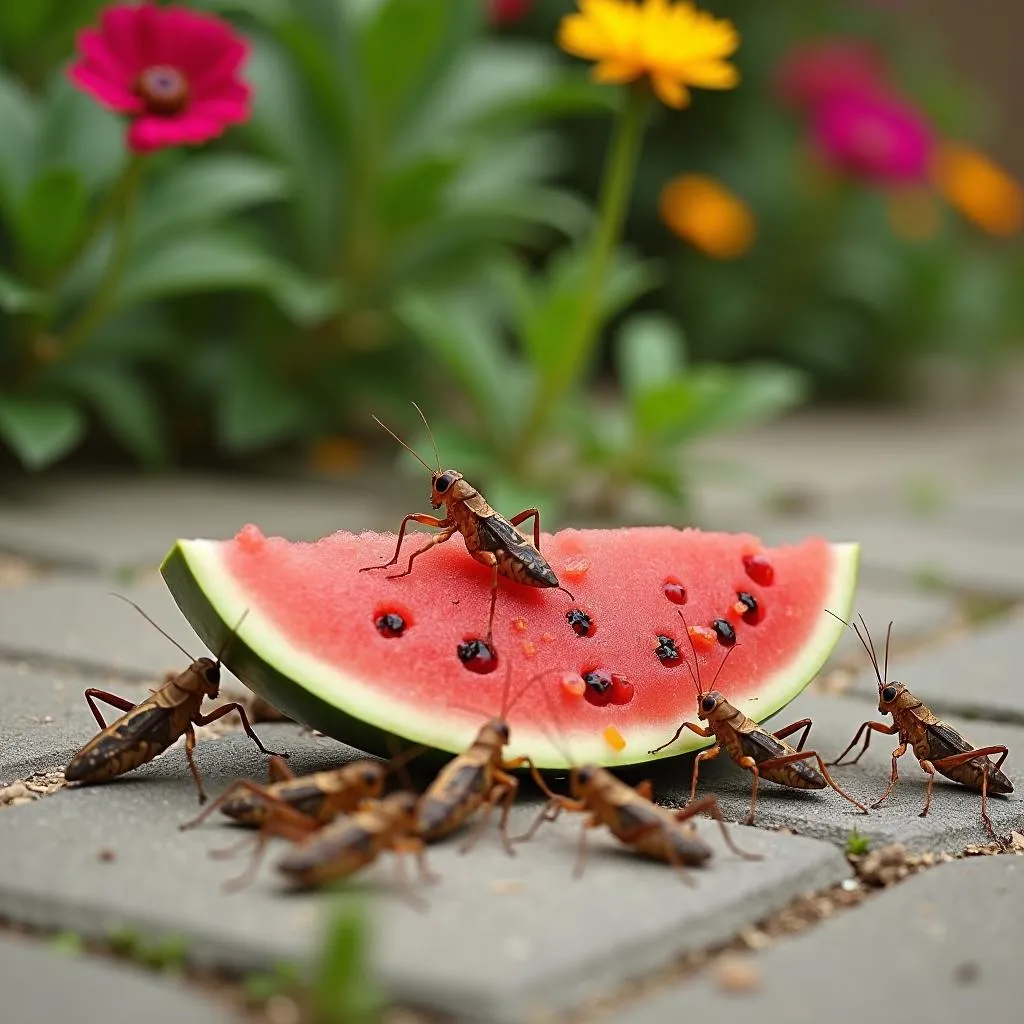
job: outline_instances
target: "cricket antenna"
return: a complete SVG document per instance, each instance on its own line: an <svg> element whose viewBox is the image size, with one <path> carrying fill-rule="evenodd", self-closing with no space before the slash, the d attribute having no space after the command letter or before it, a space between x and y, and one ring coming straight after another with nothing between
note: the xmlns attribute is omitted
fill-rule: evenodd
<svg viewBox="0 0 1024 1024"><path fill-rule="evenodd" d="M114 592L108 592L113 596L117 597L134 608L141 615L192 662L196 659L179 643L168 633L161 627L137 604L121 594Z"/></svg>
<svg viewBox="0 0 1024 1024"><path fill-rule="evenodd" d="M884 654L883 677L888 683L888 660L890 644L891 633L894 621L890 620L887 629Z"/></svg>
<svg viewBox="0 0 1024 1024"><path fill-rule="evenodd" d="M437 473L441 472L438 450L432 430L424 414L418 405L414 402L412 402L424 423L431 441L435 456L435 460L437 465Z"/></svg>
<svg viewBox="0 0 1024 1024"><path fill-rule="evenodd" d="M848 622L826 607L825 611L844 625L853 629L869 657L880 688L884 686L883 680L879 670L877 659L872 643L870 647L856 624ZM864 623L864 628L870 641L870 635L866 623ZM862 624L864 621L862 615L861 617Z"/></svg>
<svg viewBox="0 0 1024 1024"><path fill-rule="evenodd" d="M693 657L696 673L691 669L688 661L685 663L696 688L698 700L704 693L700 679L699 663L696 650L685 617L681 611L677 611L683 622L686 635Z"/></svg>
<svg viewBox="0 0 1024 1024"><path fill-rule="evenodd" d="M433 477L435 471L405 442L392 430L383 423L375 414L370 417L389 434L403 447L413 455Z"/></svg>
<svg viewBox="0 0 1024 1024"><path fill-rule="evenodd" d="M222 663L223 656L227 653L230 647L235 640L242 625L249 613L250 609L246 609L241 616L219 652L216 659L216 663L219 667Z"/></svg>
<svg viewBox="0 0 1024 1024"><path fill-rule="evenodd" d="M732 652L743 644L736 643L728 649L721 662L716 672L711 684L712 690L714 689L718 678L728 659Z"/></svg>

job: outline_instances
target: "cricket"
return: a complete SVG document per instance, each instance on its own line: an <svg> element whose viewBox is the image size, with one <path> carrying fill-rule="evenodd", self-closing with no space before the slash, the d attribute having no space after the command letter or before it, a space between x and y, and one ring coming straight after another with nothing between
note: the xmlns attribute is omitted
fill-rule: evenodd
<svg viewBox="0 0 1024 1024"><path fill-rule="evenodd" d="M753 778L750 808L744 824L754 825L760 778L794 789L817 790L829 787L864 813L868 813L866 807L841 789L829 773L818 751L803 749L812 724L809 718L802 719L771 733L730 703L714 686L731 653L741 645L732 646L725 654L708 691L703 689L698 658L685 619L680 612L694 661L694 669L687 660L686 665L697 692L697 717L709 724L705 727L690 721L684 721L668 741L649 753L653 754L673 744L686 728L704 738L715 738L715 744L697 754L694 763L689 800L694 801L701 763L719 756L724 749L737 765L752 772ZM796 748L786 742L786 738L802 730ZM818 767L808 764L810 760L816 761Z"/></svg>
<svg viewBox="0 0 1024 1024"><path fill-rule="evenodd" d="M439 533L410 555L405 571L387 578L397 579L410 574L416 558L460 532L472 559L492 569L491 596L486 638L488 646L492 646L493 626L500 576L526 586L541 588L557 588L574 600L573 595L561 585L554 571L540 552L540 514L537 508L525 509L508 520L494 510L480 493L455 469L441 469L437 445L427 419L417 404L413 403L429 433L435 456L436 470L431 468L411 447L374 415L373 420L419 461L431 476L431 504L434 509L446 508L444 518L418 513L406 514L401 523L394 555L389 562L359 569L365 571L390 567L397 564L407 526L411 522L439 529ZM517 527L532 517L534 522L532 543Z"/></svg>
<svg viewBox="0 0 1024 1024"><path fill-rule="evenodd" d="M856 623L841 622L855 631L871 662L878 685L878 711L893 718L892 724L869 721L862 723L848 746L832 764L839 765L864 736L862 748L849 764L856 764L868 748L873 732L898 736L899 744L893 752L890 782L884 794L871 806L878 809L891 794L898 780L898 760L911 748L928 779L925 801L920 817L929 815L936 773L981 793L981 819L992 839L998 838L988 813L987 802L989 793L1007 795L1013 792L1012 782L1000 769L1009 752L1005 745L991 745L976 749L956 730L941 720L901 682L888 682L888 660L892 623L888 624L881 672L875 647L866 623L861 615L862 634Z"/></svg>
<svg viewBox="0 0 1024 1024"><path fill-rule="evenodd" d="M222 659L245 618L245 612L215 660L205 657L195 659L134 602L115 594L133 607L192 662L190 666L152 692L150 697L136 705L118 695L95 688L85 689L84 697L102 731L76 753L65 769L65 781L92 784L120 776L156 758L184 735L186 759L196 787L200 804L207 800L200 773L194 759L195 737L194 727L207 725L237 711L244 731L267 756L287 757L268 750L256 735L241 704L234 702L221 706L206 716L201 712L205 699L216 699L220 688ZM108 726L98 706L97 700L125 713Z"/></svg>

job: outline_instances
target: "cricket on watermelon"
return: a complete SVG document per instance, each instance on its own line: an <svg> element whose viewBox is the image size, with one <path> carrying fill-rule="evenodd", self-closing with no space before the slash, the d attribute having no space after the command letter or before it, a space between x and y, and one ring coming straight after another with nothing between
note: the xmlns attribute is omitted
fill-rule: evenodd
<svg viewBox="0 0 1024 1024"><path fill-rule="evenodd" d="M249 613L224 662L249 688L291 717L361 750L386 757L394 737L455 754L471 744L485 717L498 713L508 664L516 687L537 676L510 713L507 759L526 755L543 769L568 769L571 761L610 767L636 764L705 748L710 740L685 730L672 744L651 755L693 710L693 684L685 663L691 652L679 612L683 611L702 674L711 679L729 649L733 652L715 687L750 718L763 723L792 701L815 676L837 643L844 627L828 610L847 618L854 599L859 546L811 537L787 546L767 547L755 536L663 527L566 530L540 536L543 555L576 599L568 608L565 594L502 580L491 648L481 635L491 598L492 572L455 543L435 546L418 558L414 572L396 579L358 569L387 559L395 549L395 534L338 532L315 542L291 542L246 524L232 540L179 540L163 561L162 574L181 611L210 649L219 649L243 612ZM551 719L552 700L558 716L558 737Z"/></svg>

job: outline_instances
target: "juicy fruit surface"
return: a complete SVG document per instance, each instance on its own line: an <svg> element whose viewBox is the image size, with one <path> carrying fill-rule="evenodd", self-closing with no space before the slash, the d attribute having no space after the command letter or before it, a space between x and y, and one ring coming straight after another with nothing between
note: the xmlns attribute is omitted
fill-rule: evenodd
<svg viewBox="0 0 1024 1024"><path fill-rule="evenodd" d="M451 734L444 749L459 749L481 723L481 715L452 706L463 703L490 715L499 712L507 667L512 664L512 693L537 674L546 673L524 692L509 717L513 735L510 753L530 748L524 739L566 735L574 760L603 751L605 764L649 760L646 750L667 740L684 717L695 721L695 688L685 662L694 665L683 616L693 635L701 680L708 689L734 638L737 644L715 686L754 718L765 718L797 695L832 649L842 627L822 627L825 606L845 615L852 595L856 559L816 537L787 547L767 548L753 535L708 533L667 527L565 531L541 537L541 550L574 600L559 590L530 588L501 579L493 632L498 663L482 674L459 658L459 646L486 636L491 572L470 558L459 536L417 558L410 575L389 579L406 568L408 556L425 542L422 534L408 537L396 566L359 573L358 569L390 560L397 537L390 534L340 532L314 543L295 543L264 535L249 525L231 542L180 542L201 589L206 576L219 575L218 594L230 590L232 608L217 607L225 621L241 607L252 610L242 637L259 654L273 648L277 668L303 686L303 670L284 664L292 653L336 671L336 694L326 698L363 720L416 741ZM687 731L670 753L708 745ZM261 648L260 629L268 627L279 639ZM373 693L392 706L375 714ZM799 679L785 672L803 657ZM822 648L807 659L808 644ZM394 700L405 710L395 716Z"/></svg>

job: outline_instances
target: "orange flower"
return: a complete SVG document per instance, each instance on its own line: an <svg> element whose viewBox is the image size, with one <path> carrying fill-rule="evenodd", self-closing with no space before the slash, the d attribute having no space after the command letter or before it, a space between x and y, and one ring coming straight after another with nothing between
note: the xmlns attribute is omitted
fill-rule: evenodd
<svg viewBox="0 0 1024 1024"><path fill-rule="evenodd" d="M672 231L708 255L720 259L731 259L742 255L750 249L756 237L756 223L753 213L745 202L713 178L703 175L691 174L674 178L663 187L659 200L659 209L661 217Z"/></svg>
<svg viewBox="0 0 1024 1024"><path fill-rule="evenodd" d="M740 79L736 68L725 60L738 48L740 37L732 24L697 9L689 2L674 3L666 0L577 0L581 13L564 16L559 28L558 43L567 52L578 57L597 62L592 74L600 82L627 83L649 75L655 94L668 106L682 108L689 102L688 86L719 89L734 88Z"/></svg>
<svg viewBox="0 0 1024 1024"><path fill-rule="evenodd" d="M964 216L983 230L996 236L1009 237L1019 232L1024 225L1024 191L1016 180L985 155L961 143L944 143L938 148L932 169L932 177L939 192Z"/></svg>

